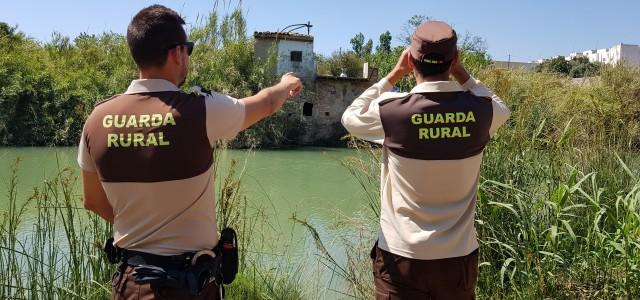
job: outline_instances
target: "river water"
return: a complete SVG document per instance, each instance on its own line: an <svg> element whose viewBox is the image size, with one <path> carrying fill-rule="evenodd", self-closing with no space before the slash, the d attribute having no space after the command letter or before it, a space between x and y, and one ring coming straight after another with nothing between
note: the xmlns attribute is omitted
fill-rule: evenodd
<svg viewBox="0 0 640 300"><path fill-rule="evenodd" d="M344 253L332 246L334 225L347 219L369 214L362 188L348 171L339 162L346 157L357 155L353 150L333 148L300 148L288 150L228 150L221 155L222 174L226 173L231 159L238 162L237 172L244 170L242 191L251 207L247 217L254 218L257 225L252 232L255 247L252 252L265 255L253 255L266 264L290 264L289 272L316 272L322 269L322 264L318 263L316 246L307 229L291 220L292 216L307 221L316 228L338 261L344 260ZM42 186L43 181L56 175L61 168L69 167L79 173L76 161L77 151L75 147L67 148L0 148L0 212L7 210L7 187L11 171L11 166L19 156L20 160L18 171L18 202L24 202L36 186ZM79 182L77 188L78 207L82 207ZM215 183L218 188L222 178L218 178ZM316 262L313 271L307 267ZM260 217L255 217L257 211L261 212ZM336 280L338 289L341 284Z"/></svg>
<svg viewBox="0 0 640 300"><path fill-rule="evenodd" d="M287 219L294 213L300 217L313 217L317 219L331 219L337 211L347 215L357 211L363 207L362 197L363 193L362 189L344 167L339 162L346 157L356 155L352 150L335 148L300 148L292 150L259 150L255 151L237 150L228 150L222 154L223 175L231 159L238 161L237 173L244 167L243 191L250 203L257 205L267 205L276 210L278 219ZM20 198L27 197L34 188L41 185L44 180L53 176L62 168L69 167L79 172L76 162L77 152L75 148L0 148L0 211L5 209L7 199L6 195L8 180L11 172L10 168L17 158L21 159L18 170L18 190Z"/></svg>

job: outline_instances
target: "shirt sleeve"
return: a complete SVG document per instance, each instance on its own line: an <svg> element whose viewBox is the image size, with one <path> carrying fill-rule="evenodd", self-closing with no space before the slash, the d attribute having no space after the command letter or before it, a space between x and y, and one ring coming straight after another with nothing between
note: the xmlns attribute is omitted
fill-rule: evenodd
<svg viewBox="0 0 640 300"><path fill-rule="evenodd" d="M230 139L236 136L240 131L245 118L245 108L244 104L236 99L229 96L216 93L212 93L205 96L206 116L206 125L208 138L212 146L217 140Z"/></svg>
<svg viewBox="0 0 640 300"><path fill-rule="evenodd" d="M367 89L357 98L353 102L343 113L341 121L346 130L352 135L375 143L382 144L385 136L380 116L379 107L379 99L382 93L392 90L392 85L384 78Z"/></svg>
<svg viewBox="0 0 640 300"><path fill-rule="evenodd" d="M86 143L84 130L83 130L79 144L77 161L81 169L88 172L96 172L95 164L92 158L89 153L88 147Z"/></svg>
<svg viewBox="0 0 640 300"><path fill-rule="evenodd" d="M501 99L485 86L482 82L472 77L466 82L462 86L464 89L469 91L473 94L480 97L486 97L491 99L492 103L493 113L493 117L491 126L489 132L492 138L498 129L504 125L509 118L511 113L509 109Z"/></svg>

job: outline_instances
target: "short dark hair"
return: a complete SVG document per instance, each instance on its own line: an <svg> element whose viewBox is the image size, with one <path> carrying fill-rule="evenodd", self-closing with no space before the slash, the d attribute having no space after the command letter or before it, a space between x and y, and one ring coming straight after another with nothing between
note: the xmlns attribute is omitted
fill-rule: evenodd
<svg viewBox="0 0 640 300"><path fill-rule="evenodd" d="M176 12L162 5L153 5L143 9L136 14L129 25L127 31L127 42L133 59L139 68L160 67L166 63L168 51L173 47L186 42L186 34L183 26L186 22Z"/></svg>
<svg viewBox="0 0 640 300"><path fill-rule="evenodd" d="M442 74L448 71L451 65L452 60L446 61L442 63L432 63L418 60L412 57L413 64L416 71L421 75L425 77L430 76ZM433 56L432 60L438 61L442 58L434 57Z"/></svg>

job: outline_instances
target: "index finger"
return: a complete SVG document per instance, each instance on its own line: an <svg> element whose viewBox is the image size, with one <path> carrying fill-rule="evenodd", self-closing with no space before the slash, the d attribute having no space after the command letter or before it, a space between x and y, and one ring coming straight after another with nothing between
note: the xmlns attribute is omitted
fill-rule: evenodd
<svg viewBox="0 0 640 300"><path fill-rule="evenodd" d="M297 95L302 91L303 87L301 84L300 85L295 88L296 89L290 90L290 92L289 93L291 97L293 97Z"/></svg>
<svg viewBox="0 0 640 300"><path fill-rule="evenodd" d="M406 48L403 52L403 55L408 58L411 58L411 53L410 48Z"/></svg>
<svg viewBox="0 0 640 300"><path fill-rule="evenodd" d="M282 77L288 76L292 76L297 78L298 76L297 77L296 73L292 72L288 72L284 74L283 73Z"/></svg>

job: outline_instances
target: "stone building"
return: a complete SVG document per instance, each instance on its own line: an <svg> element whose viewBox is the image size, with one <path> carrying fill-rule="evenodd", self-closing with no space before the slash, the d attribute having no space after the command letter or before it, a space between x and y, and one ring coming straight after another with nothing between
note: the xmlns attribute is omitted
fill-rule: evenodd
<svg viewBox="0 0 640 300"><path fill-rule="evenodd" d="M304 79L309 80L314 80L316 69L313 48L313 36L295 33L261 32L254 33L255 45L255 55L260 58L265 59L269 56L270 51L276 51L277 63L275 73L282 74L286 72L295 72Z"/></svg>
<svg viewBox="0 0 640 300"><path fill-rule="evenodd" d="M299 145L321 145L332 146L345 144L340 139L347 134L340 121L342 114L348 105L365 90L378 80L377 69L371 69L365 64L362 77L341 77L318 75L315 62L313 48L313 36L296 33L257 32L253 34L255 39L255 55L262 59L266 59L272 50L277 52L276 74L278 75L288 72L295 72L303 79L306 91L302 96L295 100L300 102L300 111L302 126L298 140Z"/></svg>

